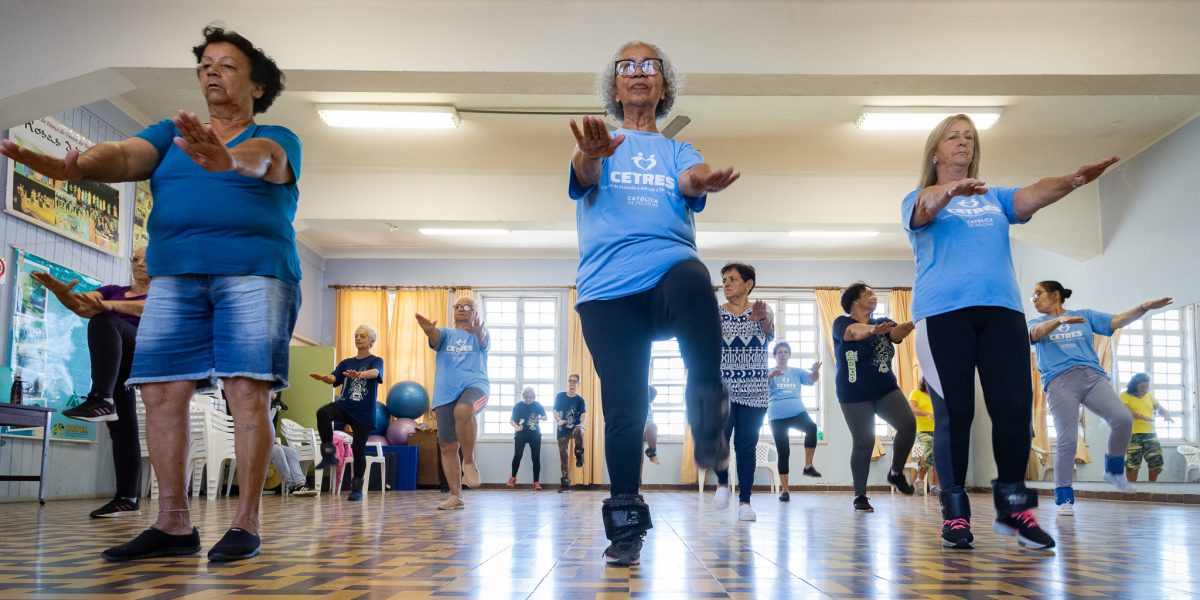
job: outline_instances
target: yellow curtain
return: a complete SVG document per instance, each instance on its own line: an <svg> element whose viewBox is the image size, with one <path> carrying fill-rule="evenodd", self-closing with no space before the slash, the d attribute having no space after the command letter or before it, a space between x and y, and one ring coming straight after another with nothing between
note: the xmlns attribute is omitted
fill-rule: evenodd
<svg viewBox="0 0 1200 600"><path fill-rule="evenodd" d="M420 314L445 326L447 308L449 300L449 289L429 289L397 290L394 297L390 333L386 347L385 364L385 390L400 381L414 381L424 386L431 399L434 385L436 355L429 350L427 337L422 329L416 324L415 314ZM430 410L428 406L423 421L432 422Z"/></svg>
<svg viewBox="0 0 1200 600"><path fill-rule="evenodd" d="M387 292L383 290L336 289L334 346L336 351L336 359L340 361L357 353L354 343L353 334L359 325L365 324L375 328L377 335L377 343L371 352L385 358L385 376L387 372L387 351L379 346L387 346L388 336Z"/></svg>
<svg viewBox="0 0 1200 600"><path fill-rule="evenodd" d="M1036 364L1036 353L1030 352L1030 364L1033 386L1033 435L1032 446L1047 452L1051 451L1048 437L1047 412L1048 408L1046 395L1043 390ZM1026 479L1033 480L1038 480L1037 457L1031 448L1026 475ZM1079 446L1087 446L1082 442Z"/></svg>
<svg viewBox="0 0 1200 600"><path fill-rule="evenodd" d="M822 287L815 290L816 299L821 325L831 349L833 348L832 326L837 317L842 315L843 311L840 303L841 289L834 287ZM877 460L886 454L877 435L871 457L872 460ZM836 355L835 364L830 366L828 373L833 373L836 369Z"/></svg>
<svg viewBox="0 0 1200 600"><path fill-rule="evenodd" d="M577 290L572 287L569 292L568 305L568 372L580 374L579 395L583 396L588 416L583 437L585 454L588 458L583 468L574 467L574 462L570 461L569 476L573 483L585 485L602 482L604 478L604 421L601 403L601 391L600 382L582 334L581 324L577 313L573 308L577 301Z"/></svg>
<svg viewBox="0 0 1200 600"><path fill-rule="evenodd" d="M698 475L694 459L694 441L691 433L690 426L685 426L684 442L682 446L681 463L679 475L681 484L692 484L697 483Z"/></svg>

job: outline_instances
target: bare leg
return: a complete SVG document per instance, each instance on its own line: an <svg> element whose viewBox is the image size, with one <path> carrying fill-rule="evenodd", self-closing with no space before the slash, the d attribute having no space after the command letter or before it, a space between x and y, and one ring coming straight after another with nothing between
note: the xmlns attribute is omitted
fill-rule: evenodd
<svg viewBox="0 0 1200 600"><path fill-rule="evenodd" d="M780 474L780 480L782 492L788 492L789 474Z"/></svg>
<svg viewBox="0 0 1200 600"><path fill-rule="evenodd" d="M1160 469L1149 469L1149 481L1154 482L1156 481L1158 477L1162 470Z"/></svg>
<svg viewBox="0 0 1200 600"><path fill-rule="evenodd" d="M166 533L174 535L190 534L193 529L186 496L185 463L190 445L190 402L195 390L195 381L177 381L176 382L148 383L141 386L142 397L146 407L146 435L150 458L159 487L159 513L153 527Z"/></svg>
<svg viewBox="0 0 1200 600"><path fill-rule="evenodd" d="M815 447L813 448L805 447L805 467L813 466L813 461L816 449Z"/></svg>
<svg viewBox="0 0 1200 600"><path fill-rule="evenodd" d="M1140 469L1127 469L1126 472L1128 481L1132 482L1136 482L1139 470Z"/></svg>
<svg viewBox="0 0 1200 600"><path fill-rule="evenodd" d="M459 452L460 444L457 442L440 442L439 446L442 462L443 471L446 477L447 483L452 495L457 497L462 495L461 478L461 466L459 462Z"/></svg>
<svg viewBox="0 0 1200 600"><path fill-rule="evenodd" d="M474 452L477 433L477 424L472 405L466 402L457 402L454 408L454 412L457 437L461 446L464 463L473 464L475 460ZM457 456L451 462L458 463ZM449 472L446 477L449 481Z"/></svg>
<svg viewBox="0 0 1200 600"><path fill-rule="evenodd" d="M644 431L644 440L649 448L656 451L657 445L657 437L658 429L656 424L652 422L648 422L645 426Z"/></svg>
<svg viewBox="0 0 1200 600"><path fill-rule="evenodd" d="M239 491L237 512L231 524L231 528L239 528L256 535L259 531L259 511L264 482L273 444L274 430L269 418L270 392L272 382L239 377L224 380L224 389L235 426L235 446Z"/></svg>

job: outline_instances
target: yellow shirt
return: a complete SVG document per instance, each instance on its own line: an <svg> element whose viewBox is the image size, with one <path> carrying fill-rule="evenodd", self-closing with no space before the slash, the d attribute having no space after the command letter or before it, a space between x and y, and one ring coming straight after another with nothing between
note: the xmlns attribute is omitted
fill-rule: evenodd
<svg viewBox="0 0 1200 600"><path fill-rule="evenodd" d="M1122 392L1119 397L1124 403L1130 407L1135 415L1147 417L1153 419L1153 411L1155 400L1152 394L1146 393L1141 399L1127 392ZM1155 427L1154 423L1135 418L1133 424L1133 429L1132 433L1136 434L1141 433L1155 433Z"/></svg>
<svg viewBox="0 0 1200 600"><path fill-rule="evenodd" d="M922 411L932 414L933 412L931 397L926 393L914 388L909 397L910 401L914 403ZM916 432L930 432L934 431L934 420L930 417L916 416Z"/></svg>

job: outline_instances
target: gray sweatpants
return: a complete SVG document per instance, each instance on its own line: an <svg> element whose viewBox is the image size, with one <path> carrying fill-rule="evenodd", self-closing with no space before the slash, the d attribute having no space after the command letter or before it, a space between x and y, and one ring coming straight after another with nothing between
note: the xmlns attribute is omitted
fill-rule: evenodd
<svg viewBox="0 0 1200 600"><path fill-rule="evenodd" d="M1124 456L1130 441L1133 423L1132 415L1126 405L1122 403L1106 377L1087 367L1075 367L1052 379L1047 390L1048 407L1053 419L1057 437L1054 462L1055 487L1071 487L1074 471L1074 458L1077 450L1080 413L1080 405L1085 406L1106 421L1111 428L1106 456Z"/></svg>
<svg viewBox="0 0 1200 600"><path fill-rule="evenodd" d="M851 472L856 496L866 495L867 481L870 469L870 459L875 443L875 416L877 415L894 428L892 468L902 472L915 440L915 418L908 403L898 388L874 401L846 403L840 404L852 438L852 449L850 457Z"/></svg>
<svg viewBox="0 0 1200 600"><path fill-rule="evenodd" d="M292 448L275 443L272 449L271 462L281 476L284 486L290 488L306 482L305 472L300 468L297 451Z"/></svg>

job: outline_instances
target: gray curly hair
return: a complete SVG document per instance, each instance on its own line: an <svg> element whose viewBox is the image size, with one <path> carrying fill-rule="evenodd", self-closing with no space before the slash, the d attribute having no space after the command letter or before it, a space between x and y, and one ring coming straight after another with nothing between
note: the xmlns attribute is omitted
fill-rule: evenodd
<svg viewBox="0 0 1200 600"><path fill-rule="evenodd" d="M683 85L682 76L677 74L669 57L658 47L651 43L640 41L630 41L621 46L611 57L602 70L598 73L595 90L607 113L617 120L624 120L623 106L615 99L616 74L614 66L626 49L635 46L644 46L650 48L662 62L663 67L662 72L665 88L664 98L657 105L655 115L657 119L663 119L671 110L675 100Z"/></svg>
<svg viewBox="0 0 1200 600"><path fill-rule="evenodd" d="M366 324L361 324L355 329L355 333L356 332L361 329L366 331L372 343L375 343L377 340L377 335L376 330L372 327Z"/></svg>

